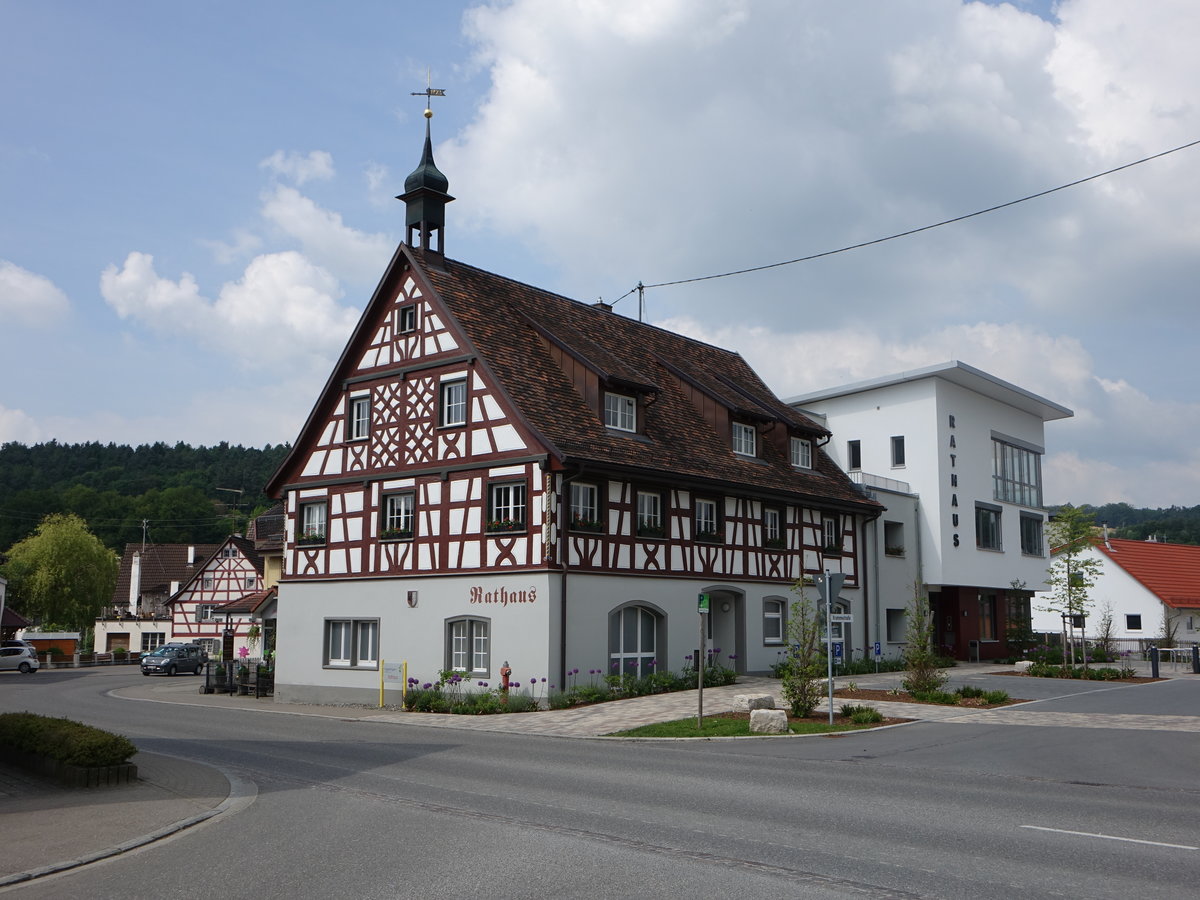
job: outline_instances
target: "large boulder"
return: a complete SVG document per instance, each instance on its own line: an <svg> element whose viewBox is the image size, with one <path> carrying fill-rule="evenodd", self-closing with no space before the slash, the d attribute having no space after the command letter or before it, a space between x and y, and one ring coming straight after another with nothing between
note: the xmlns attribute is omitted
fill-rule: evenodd
<svg viewBox="0 0 1200 900"><path fill-rule="evenodd" d="M1029 660L1021 660L1014 663L1014 668L1017 672L1026 673L1033 664L1033 662Z"/></svg>
<svg viewBox="0 0 1200 900"><path fill-rule="evenodd" d="M733 712L747 712L759 709L775 709L775 700L772 694L736 694L733 700Z"/></svg>
<svg viewBox="0 0 1200 900"><path fill-rule="evenodd" d="M787 714L784 710L768 709L753 709L750 714L750 733L755 734L783 734L788 732L788 719Z"/></svg>

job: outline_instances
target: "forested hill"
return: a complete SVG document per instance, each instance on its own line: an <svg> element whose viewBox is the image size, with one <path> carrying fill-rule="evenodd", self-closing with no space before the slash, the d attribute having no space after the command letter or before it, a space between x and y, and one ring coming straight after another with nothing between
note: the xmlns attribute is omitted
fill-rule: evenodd
<svg viewBox="0 0 1200 900"><path fill-rule="evenodd" d="M1097 507L1081 504L1082 508L1093 514L1096 526L1107 524L1112 534L1117 537L1140 540L1153 536L1163 542L1200 545L1200 506L1188 507L1175 506L1155 509L1133 507L1126 503L1113 503Z"/></svg>
<svg viewBox="0 0 1200 900"><path fill-rule="evenodd" d="M94 533L109 547L120 552L126 542L142 541L142 520L149 520L147 539L152 543L218 542L233 531L244 532L247 518L270 503L261 491L290 448L285 444L257 449L223 443L210 447L158 443L134 447L109 443L61 444L54 441L30 446L17 443L0 444L0 553L33 531L46 514L73 512L86 520Z"/></svg>

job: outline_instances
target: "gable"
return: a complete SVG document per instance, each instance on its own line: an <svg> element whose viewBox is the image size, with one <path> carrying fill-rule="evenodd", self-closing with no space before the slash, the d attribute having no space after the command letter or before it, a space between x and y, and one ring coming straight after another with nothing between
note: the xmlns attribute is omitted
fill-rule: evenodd
<svg viewBox="0 0 1200 900"><path fill-rule="evenodd" d="M1173 608L1200 608L1200 546L1161 543L1111 538L1107 543L1100 543L1095 547L1105 560L1117 564L1165 604Z"/></svg>
<svg viewBox="0 0 1200 900"><path fill-rule="evenodd" d="M402 245L359 323L288 458L268 483L268 491L279 496L284 486L362 477L380 477L402 471L459 464L475 459L545 454L545 449L447 307ZM468 415L460 427L447 427L440 417L446 384L462 383Z"/></svg>

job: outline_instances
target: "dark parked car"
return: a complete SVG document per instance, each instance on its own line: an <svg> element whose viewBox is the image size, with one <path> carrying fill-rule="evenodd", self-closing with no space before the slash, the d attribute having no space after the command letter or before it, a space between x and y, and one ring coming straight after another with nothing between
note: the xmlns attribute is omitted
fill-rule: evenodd
<svg viewBox="0 0 1200 900"><path fill-rule="evenodd" d="M174 675L178 672L201 674L208 659L206 651L197 644L172 644L160 647L141 658L141 668L143 675L158 674Z"/></svg>

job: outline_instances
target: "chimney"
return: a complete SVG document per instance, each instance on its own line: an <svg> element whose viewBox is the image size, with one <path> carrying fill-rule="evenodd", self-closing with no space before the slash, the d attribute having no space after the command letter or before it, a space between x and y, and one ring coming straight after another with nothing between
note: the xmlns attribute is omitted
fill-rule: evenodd
<svg viewBox="0 0 1200 900"><path fill-rule="evenodd" d="M1103 537L1104 543L1107 549L1111 552L1112 548L1109 539L1108 526L1106 522L1102 524L1103 532Z"/></svg>
<svg viewBox="0 0 1200 900"><path fill-rule="evenodd" d="M195 547L189 545L187 555L187 565L190 566L194 565L195 561Z"/></svg>
<svg viewBox="0 0 1200 900"><path fill-rule="evenodd" d="M128 598L130 610L136 612L140 611L139 607L139 603L141 576L141 559L140 552L135 551L132 557L130 573L130 581Z"/></svg>
<svg viewBox="0 0 1200 900"><path fill-rule="evenodd" d="M592 306L604 311L611 312L613 309L613 305L606 302L602 300L597 300Z"/></svg>

